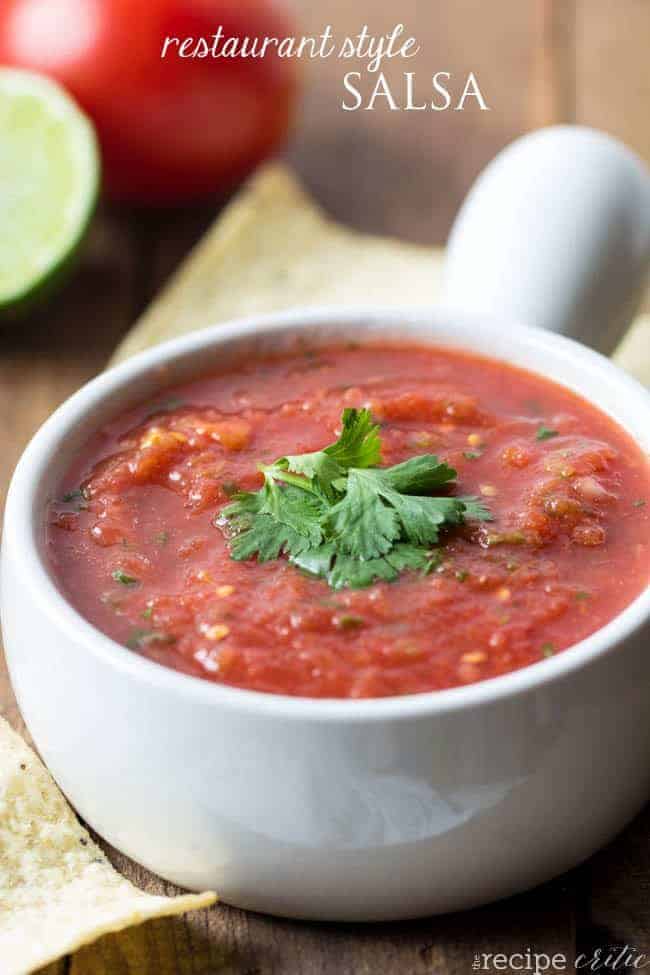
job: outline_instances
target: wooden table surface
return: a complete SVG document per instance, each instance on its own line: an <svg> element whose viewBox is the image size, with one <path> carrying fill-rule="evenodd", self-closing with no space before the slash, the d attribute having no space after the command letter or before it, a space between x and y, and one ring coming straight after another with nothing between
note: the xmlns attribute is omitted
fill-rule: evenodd
<svg viewBox="0 0 650 975"><path fill-rule="evenodd" d="M464 79L467 70L475 71L493 110L440 113L340 112L342 65L327 61L314 65L306 78L306 98L287 155L312 191L337 217L360 228L429 243L443 242L458 204L475 174L502 145L529 127L552 120L580 120L610 129L650 158L650 126L646 119L650 90L645 46L650 35L650 4L645 0L517 0L437 2L418 0L332 0L319 4L295 0L304 32L318 32L329 21L339 34L354 33L365 22L374 34L391 29L398 15L423 46L417 63L408 65L425 83L432 70L447 70ZM244 913L223 905L179 919L161 920L107 938L46 969L49 975L161 975L221 972L236 975L378 975L471 972L475 952L562 952L570 967L577 953L624 943L650 953L650 813L645 812L612 844L579 869L532 893L470 913L408 923L365 926L295 923ZM25 322L5 330L0 340L0 483L4 490L23 445L56 405L102 368L112 349L218 211L215 203L178 212L141 213L105 206L99 213L77 275L49 306ZM109 849L114 864L140 886L169 894L173 888ZM24 731L5 672L0 670L0 709L18 729Z"/></svg>

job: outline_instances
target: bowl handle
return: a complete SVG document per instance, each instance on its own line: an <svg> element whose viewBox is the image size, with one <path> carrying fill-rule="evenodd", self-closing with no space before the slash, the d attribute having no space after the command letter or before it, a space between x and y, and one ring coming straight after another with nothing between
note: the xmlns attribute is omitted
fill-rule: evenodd
<svg viewBox="0 0 650 975"><path fill-rule="evenodd" d="M553 126L522 137L503 150L478 177L461 208L450 234L444 277L443 301L453 307L483 313L506 321L532 324L568 335L609 354L630 323L643 296L650 257L650 173L642 161L618 141L596 130L575 126Z"/></svg>

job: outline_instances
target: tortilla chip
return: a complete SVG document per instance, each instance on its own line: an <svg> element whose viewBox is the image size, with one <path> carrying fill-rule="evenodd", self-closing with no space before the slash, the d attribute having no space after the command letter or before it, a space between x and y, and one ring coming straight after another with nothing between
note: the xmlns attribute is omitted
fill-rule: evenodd
<svg viewBox="0 0 650 975"><path fill-rule="evenodd" d="M222 214L115 351L111 365L157 343L218 322L295 307L322 304L410 304L424 306L433 304L440 289L444 251L351 231L330 220L303 189L286 166L274 162L261 168ZM650 386L650 315L638 319L613 357L617 363Z"/></svg>
<svg viewBox="0 0 650 975"><path fill-rule="evenodd" d="M613 355L613 361L638 379L646 385L650 386L650 315L645 314L637 318L630 328Z"/></svg>
<svg viewBox="0 0 650 975"><path fill-rule="evenodd" d="M79 822L43 764L17 733L0 717L0 969L4 975L24 975L108 933L154 918L177 914L211 905L217 899L213 892L172 897L154 896L141 891L119 875Z"/></svg>
<svg viewBox="0 0 650 975"><path fill-rule="evenodd" d="M161 341L222 321L299 306L330 304L433 304L439 290L443 250L362 234L343 227L329 219L299 184L287 166L277 163L263 166L217 220L119 346L111 360L111 365Z"/></svg>

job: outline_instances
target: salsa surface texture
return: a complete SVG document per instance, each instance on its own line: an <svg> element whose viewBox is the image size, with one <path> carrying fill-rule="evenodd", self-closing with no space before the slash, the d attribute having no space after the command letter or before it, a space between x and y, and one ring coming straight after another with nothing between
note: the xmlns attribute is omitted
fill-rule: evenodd
<svg viewBox="0 0 650 975"><path fill-rule="evenodd" d="M629 436L600 411L561 386L507 364L451 349L407 344L345 345L303 348L179 386L108 424L80 451L47 515L47 552L61 589L80 613L113 639L163 665L216 682L267 692L315 697L362 698L405 694L465 685L512 671L564 650L610 621L647 586L650 560L650 478L647 459ZM495 518L443 533L436 566L427 574L406 571L396 582L378 582L365 589L331 590L325 581L307 576L283 558L265 563L233 561L216 520L237 489L256 490L262 482L256 464L321 448L337 438L343 408L366 406L381 425L382 465L391 465L422 453L436 454L459 472L454 494L480 496Z"/></svg>

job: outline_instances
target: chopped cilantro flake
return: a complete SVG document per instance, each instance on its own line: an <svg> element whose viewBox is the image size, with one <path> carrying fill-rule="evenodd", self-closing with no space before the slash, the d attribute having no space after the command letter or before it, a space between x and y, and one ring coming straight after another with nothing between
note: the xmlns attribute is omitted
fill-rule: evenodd
<svg viewBox="0 0 650 975"><path fill-rule="evenodd" d="M538 429L536 435L536 441L543 441L558 436L559 431L551 429L542 425Z"/></svg>
<svg viewBox="0 0 650 975"><path fill-rule="evenodd" d="M112 572L112 578L123 585L128 586L133 586L139 583L138 579L126 573L121 569L117 569Z"/></svg>
<svg viewBox="0 0 650 975"><path fill-rule="evenodd" d="M344 614L342 615L333 617L333 623L338 629L347 630L352 630L357 629L363 626L364 622L363 618L352 614Z"/></svg>
<svg viewBox="0 0 650 975"><path fill-rule="evenodd" d="M426 576L427 575L434 571L439 571L442 564L442 555L438 549L432 551L425 565L423 566L421 574Z"/></svg>
<svg viewBox="0 0 650 975"><path fill-rule="evenodd" d="M81 488L65 493L61 499L64 504L75 504L76 510L79 511L87 510L88 506L88 499Z"/></svg>
<svg viewBox="0 0 650 975"><path fill-rule="evenodd" d="M128 648L134 650L140 650L153 643L160 643L167 644L174 643L176 639L173 635L158 631L139 628L135 628L131 633L126 642Z"/></svg>

